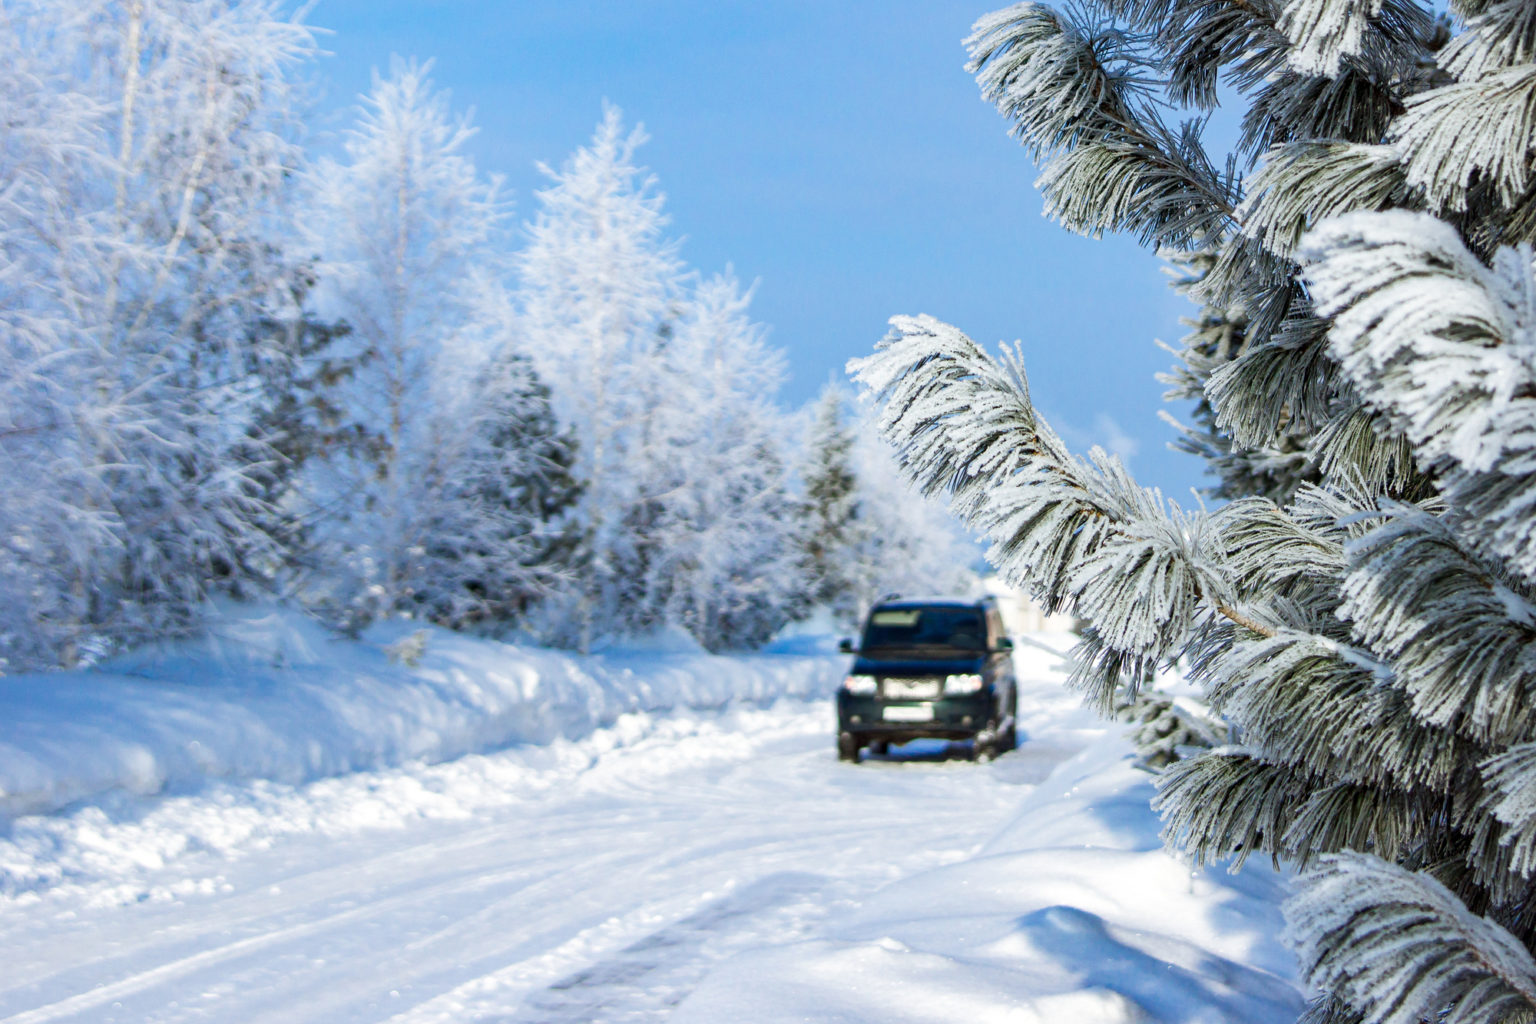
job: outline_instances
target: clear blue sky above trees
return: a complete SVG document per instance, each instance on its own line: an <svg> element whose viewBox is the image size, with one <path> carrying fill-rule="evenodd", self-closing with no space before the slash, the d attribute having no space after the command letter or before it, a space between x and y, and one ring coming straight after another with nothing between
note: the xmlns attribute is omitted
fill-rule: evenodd
<svg viewBox="0 0 1536 1024"><path fill-rule="evenodd" d="M1183 332L1176 319L1194 309L1167 289L1160 265L1126 239L1086 240L1068 234L1041 216L1034 168L962 67L969 25L1000 0L897 0L879 5L782 0L769 4L656 0L319 0L308 22L334 31L321 42L333 54L320 64L322 125L339 129L374 67L385 68L391 54L435 59L434 81L451 90L456 109L473 108L479 129L471 150L483 169L506 176L520 220L534 210L538 160L555 165L589 138L607 97L653 137L639 155L660 179L685 260L707 273L731 263L744 281L761 280L752 310L790 360L784 400L803 404L851 357L867 354L894 313L929 313L954 323L985 344L1021 338L1038 403L1078 451L1096 442L1126 455L1139 478L1188 503L1188 489L1203 480L1197 459L1165 450L1175 433L1157 419L1162 388L1152 378L1173 361L1154 340L1175 341Z"/></svg>

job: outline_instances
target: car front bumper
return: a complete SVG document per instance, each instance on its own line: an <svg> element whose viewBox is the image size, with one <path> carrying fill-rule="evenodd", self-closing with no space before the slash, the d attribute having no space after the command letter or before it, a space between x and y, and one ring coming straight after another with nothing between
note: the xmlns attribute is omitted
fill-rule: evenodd
<svg viewBox="0 0 1536 1024"><path fill-rule="evenodd" d="M884 699L874 696L858 696L840 690L837 695L839 731L888 742L903 742L909 739L930 738L965 740L973 738L987 726L993 715L993 695L985 690L965 696L947 696L932 700Z"/></svg>

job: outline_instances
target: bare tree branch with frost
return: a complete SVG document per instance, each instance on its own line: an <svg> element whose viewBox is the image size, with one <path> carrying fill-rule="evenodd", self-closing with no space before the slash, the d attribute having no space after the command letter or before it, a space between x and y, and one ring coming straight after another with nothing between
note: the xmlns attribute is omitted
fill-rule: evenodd
<svg viewBox="0 0 1536 1024"><path fill-rule="evenodd" d="M271 397L259 367L282 356L293 291L306 270L285 248L280 230L291 176L299 160L295 67L316 51L310 31L267 0L88 2L36 1L5 5L0 85L7 114L6 142L0 148L0 408L0 460L12 480L28 482L0 499L7 556L0 574L0 663L8 667L76 663L138 640L195 629L211 596L262 579L283 556L262 483L277 452L260 422Z"/></svg>

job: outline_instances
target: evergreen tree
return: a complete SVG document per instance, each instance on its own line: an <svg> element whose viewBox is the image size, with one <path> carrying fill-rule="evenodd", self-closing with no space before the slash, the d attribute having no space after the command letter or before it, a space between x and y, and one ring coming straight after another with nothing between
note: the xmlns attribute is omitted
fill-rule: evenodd
<svg viewBox="0 0 1536 1024"><path fill-rule="evenodd" d="M841 386L832 383L825 387L812 412L812 422L805 444L805 458L801 473L804 490L797 541L807 588L807 604L828 607L839 621L851 624L857 613L851 553L861 529L857 483L852 464L854 436L844 423L845 394Z"/></svg>
<svg viewBox="0 0 1536 1024"><path fill-rule="evenodd" d="M968 43L981 87L1039 160L1047 212L1078 232L1130 231L1152 247L1183 252L1187 291L1202 307L1174 385L1207 404L1188 444L1214 460L1228 505L1187 513L1133 481L1118 461L1097 450L1074 458L1032 407L1018 351L991 358L955 328L929 317L899 317L877 353L853 367L882 405L880 424L912 478L992 539L992 561L1054 609L1070 604L1093 623L1079 647L1074 683L1105 711L1128 700L1152 666L1183 658L1239 741L1170 765L1160 777L1167 836L1199 860L1263 853L1306 869L1288 909L1291 937L1319 994L1310 1022L1525 1021L1536 1015L1536 704L1536 515L1536 266L1536 6L1525 0L1451 0L1452 23L1415 0L1104 0L1062 11L1026 2L981 19ZM1211 109L1221 82L1248 102L1239 153L1216 160L1201 145L1199 117L1172 128L1170 111Z"/></svg>
<svg viewBox="0 0 1536 1024"><path fill-rule="evenodd" d="M278 541L277 559L270 557L246 568L249 574L285 586L296 572L301 577L310 567L315 525L307 507L304 479L311 460L320 461L341 452L355 458L377 453L379 438L340 404L340 388L356 374L364 360L356 353L341 350L351 326L321 319L308 307L307 298L316 283L312 272L304 270L291 277L288 296L246 329L250 337L245 347L246 371L260 386L247 430L250 450L265 455L249 471L262 510L263 534Z"/></svg>
<svg viewBox="0 0 1536 1024"><path fill-rule="evenodd" d="M554 419L549 390L534 372L528 358L509 345L483 372L465 406L466 417L456 419L464 444L445 446L429 466L428 488L439 495L421 532L423 542L413 553L408 576L420 582L413 588L414 612L446 626L493 628L522 624L531 606L566 581L579 567L583 540L572 513L581 493L573 474L575 441Z"/></svg>

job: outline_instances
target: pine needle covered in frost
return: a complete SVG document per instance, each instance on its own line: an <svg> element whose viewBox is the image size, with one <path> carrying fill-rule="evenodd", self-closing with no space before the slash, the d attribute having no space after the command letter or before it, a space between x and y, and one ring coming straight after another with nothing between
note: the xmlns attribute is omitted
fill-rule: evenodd
<svg viewBox="0 0 1536 1024"><path fill-rule="evenodd" d="M1145 62L1138 57L1140 39L1111 25L1082 25L1041 4L1025 2L979 19L966 42L983 96L1012 122L1012 132L1037 158L1047 160L1037 185L1046 196L1047 213L1078 233L1096 235L1107 230L1134 231L1145 241L1172 247L1194 247L1218 238L1227 228L1237 200L1231 169L1218 172L1204 152L1194 122L1175 132L1162 124L1152 107L1138 97L1152 85Z"/></svg>
<svg viewBox="0 0 1536 1024"><path fill-rule="evenodd" d="M1181 849L1197 865L1232 856L1228 869L1235 872L1254 852L1279 853L1279 841L1294 808L1304 800L1310 784L1306 776L1283 765L1273 764L1245 747L1218 747L1195 758L1170 764L1158 778L1158 795L1152 806L1164 816L1163 839Z"/></svg>
<svg viewBox="0 0 1536 1024"><path fill-rule="evenodd" d="M1481 565L1458 545L1454 532L1444 520L1411 506L1391 505L1379 526L1349 546L1351 569L1345 580L1340 615L1348 619L1358 640L1391 661L1412 701L1414 714L1428 724L1453 728L1482 742L1512 743L1536 737L1536 609L1529 597L1498 578L1492 567Z"/></svg>
<svg viewBox="0 0 1536 1024"><path fill-rule="evenodd" d="M1247 195L1239 212L1245 235L1258 239L1277 255L1294 258L1304 232L1325 218L1363 209L1380 210L1405 206L1409 197L1400 155L1392 146L1306 141L1282 145L1267 153L1263 167L1247 181Z"/></svg>
<svg viewBox="0 0 1536 1024"><path fill-rule="evenodd" d="M1408 100L1408 109L1394 124L1392 140L1404 155L1407 178L1411 185L1422 187L1438 206L1453 211L1466 210L1473 182L1492 184L1502 205L1511 206L1519 202L1531 185L1531 151L1536 132L1536 65L1524 64L1425 92Z"/></svg>
<svg viewBox="0 0 1536 1024"><path fill-rule="evenodd" d="M1500 841L1510 849L1511 869L1527 876L1536 873L1536 741L1513 747L1486 761L1482 766L1485 783L1488 787L1487 808L1492 815L1509 827Z"/></svg>
<svg viewBox="0 0 1536 1024"><path fill-rule="evenodd" d="M1305 272L1321 314L1334 317L1329 346L1367 404L1385 415L1415 444L1421 464L1443 473L1442 491L1468 533L1492 554L1504 558L1527 579L1536 579L1536 396L1536 286L1530 246L1501 250L1491 268L1471 254L1450 225L1424 213L1354 213L1328 222L1308 236L1302 251L1310 263Z"/></svg>
<svg viewBox="0 0 1536 1024"><path fill-rule="evenodd" d="M1361 53L1371 18L1380 13L1383 0L1288 0L1279 22L1279 28L1294 44L1287 61L1296 70L1309 74L1333 76L1338 73L1343 58Z"/></svg>
<svg viewBox="0 0 1536 1024"><path fill-rule="evenodd" d="M1287 903L1288 939L1295 945L1311 984L1339 994L1366 1013L1366 1020L1383 1024L1417 1024L1428 1019L1449 1024L1488 1024L1492 1022L1527 1022L1536 1017L1536 963L1517 939L1491 920L1471 914L1456 896L1434 879L1365 854L1341 854L1323 857L1315 869L1302 877L1299 893Z"/></svg>
<svg viewBox="0 0 1536 1024"><path fill-rule="evenodd" d="M1536 62L1536 6L1525 0L1494 0L1482 13L1471 19L1465 31L1450 42L1438 56L1438 64L1459 81L1475 80L1499 70Z"/></svg>

